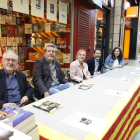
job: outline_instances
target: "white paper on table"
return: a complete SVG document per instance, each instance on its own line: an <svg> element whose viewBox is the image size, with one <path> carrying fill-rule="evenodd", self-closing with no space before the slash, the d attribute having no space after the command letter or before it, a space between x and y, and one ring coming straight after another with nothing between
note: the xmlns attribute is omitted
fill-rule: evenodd
<svg viewBox="0 0 140 140"><path fill-rule="evenodd" d="M130 72L130 74L135 74L140 75L140 72Z"/></svg>
<svg viewBox="0 0 140 140"><path fill-rule="evenodd" d="M125 81L136 82L140 82L140 80L136 79L128 78L123 77L119 80Z"/></svg>
<svg viewBox="0 0 140 140"><path fill-rule="evenodd" d="M125 92L114 90L108 89L104 91L103 94L112 95L113 96L117 96L121 97L130 98L130 96L133 94L129 92Z"/></svg>
<svg viewBox="0 0 140 140"><path fill-rule="evenodd" d="M110 121L108 120L103 119L95 117L92 116L87 114L76 111L69 116L63 120L62 121L62 122L74 127L75 127L84 131L89 132L87 133L92 133L98 136L102 136L101 135L107 127L109 125Z"/></svg>
<svg viewBox="0 0 140 140"><path fill-rule="evenodd" d="M140 70L140 68L135 68L138 70Z"/></svg>

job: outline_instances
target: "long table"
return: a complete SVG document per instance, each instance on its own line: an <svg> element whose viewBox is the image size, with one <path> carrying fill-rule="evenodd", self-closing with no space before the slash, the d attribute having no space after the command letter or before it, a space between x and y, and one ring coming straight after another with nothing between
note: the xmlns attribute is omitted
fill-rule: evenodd
<svg viewBox="0 0 140 140"><path fill-rule="evenodd" d="M96 83L93 87L87 90L78 89L79 84L75 86L45 98L48 100L56 102L62 104L63 108L56 112L52 114L46 112L33 107L33 104L30 104L24 107L25 109L35 113L35 119L39 127L39 131L41 140L47 140L45 139L54 140L111 140L127 140L132 139L135 134L140 131L140 82L121 81L120 79L123 77L138 79L140 76L135 74L133 75L129 72L139 72L140 70L136 69L136 67L125 67L116 69L87 81L87 83ZM77 111L97 117L106 119L110 121L110 124L102 134L100 137L96 135L86 132L68 125L61 121L75 111ZM133 93L129 99L115 96L106 95L101 92L107 89L111 89L116 90L123 91L127 92L128 91Z"/></svg>

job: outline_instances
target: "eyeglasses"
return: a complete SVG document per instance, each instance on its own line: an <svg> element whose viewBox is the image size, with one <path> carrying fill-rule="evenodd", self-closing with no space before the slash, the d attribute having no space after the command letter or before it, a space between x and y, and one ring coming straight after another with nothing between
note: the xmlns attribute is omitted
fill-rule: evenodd
<svg viewBox="0 0 140 140"><path fill-rule="evenodd" d="M56 51L47 50L47 52L48 52L51 53L49 52L56 53Z"/></svg>
<svg viewBox="0 0 140 140"><path fill-rule="evenodd" d="M18 60L14 59L2 58L8 62L12 61L12 63L18 62L16 61Z"/></svg>

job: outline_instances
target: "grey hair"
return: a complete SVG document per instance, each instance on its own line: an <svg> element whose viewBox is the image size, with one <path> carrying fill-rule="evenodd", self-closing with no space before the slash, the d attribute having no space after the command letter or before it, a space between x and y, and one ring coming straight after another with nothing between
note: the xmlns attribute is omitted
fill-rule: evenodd
<svg viewBox="0 0 140 140"><path fill-rule="evenodd" d="M45 48L45 53L47 51L47 47L51 47L55 48L56 53L57 52L57 48L56 45L50 44L48 44Z"/></svg>
<svg viewBox="0 0 140 140"><path fill-rule="evenodd" d="M12 50L8 50L6 51L5 51L2 58L5 58L5 55L10 52L15 54L17 62L18 60L18 56L16 52Z"/></svg>

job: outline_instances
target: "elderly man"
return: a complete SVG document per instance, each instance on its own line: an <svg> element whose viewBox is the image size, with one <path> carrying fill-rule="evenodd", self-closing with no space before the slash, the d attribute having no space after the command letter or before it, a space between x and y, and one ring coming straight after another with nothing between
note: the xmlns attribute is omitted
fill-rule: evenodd
<svg viewBox="0 0 140 140"><path fill-rule="evenodd" d="M55 60L54 59L56 55L57 49L55 45L50 44L46 46L45 51L45 57L44 57L40 59L36 60L33 72L34 72L34 82L38 90L35 90L34 95L39 99L43 98L58 92L68 88L74 85L73 83L69 83L64 77L64 76L61 72L61 70L59 62Z"/></svg>
<svg viewBox="0 0 140 140"><path fill-rule="evenodd" d="M16 71L17 66L18 56L15 52L11 50L7 50L3 55L2 61L3 67L4 68L0 70L0 109L5 107L11 104L27 104L32 97L33 95L33 89L28 82L26 78L25 74L19 71Z"/></svg>

